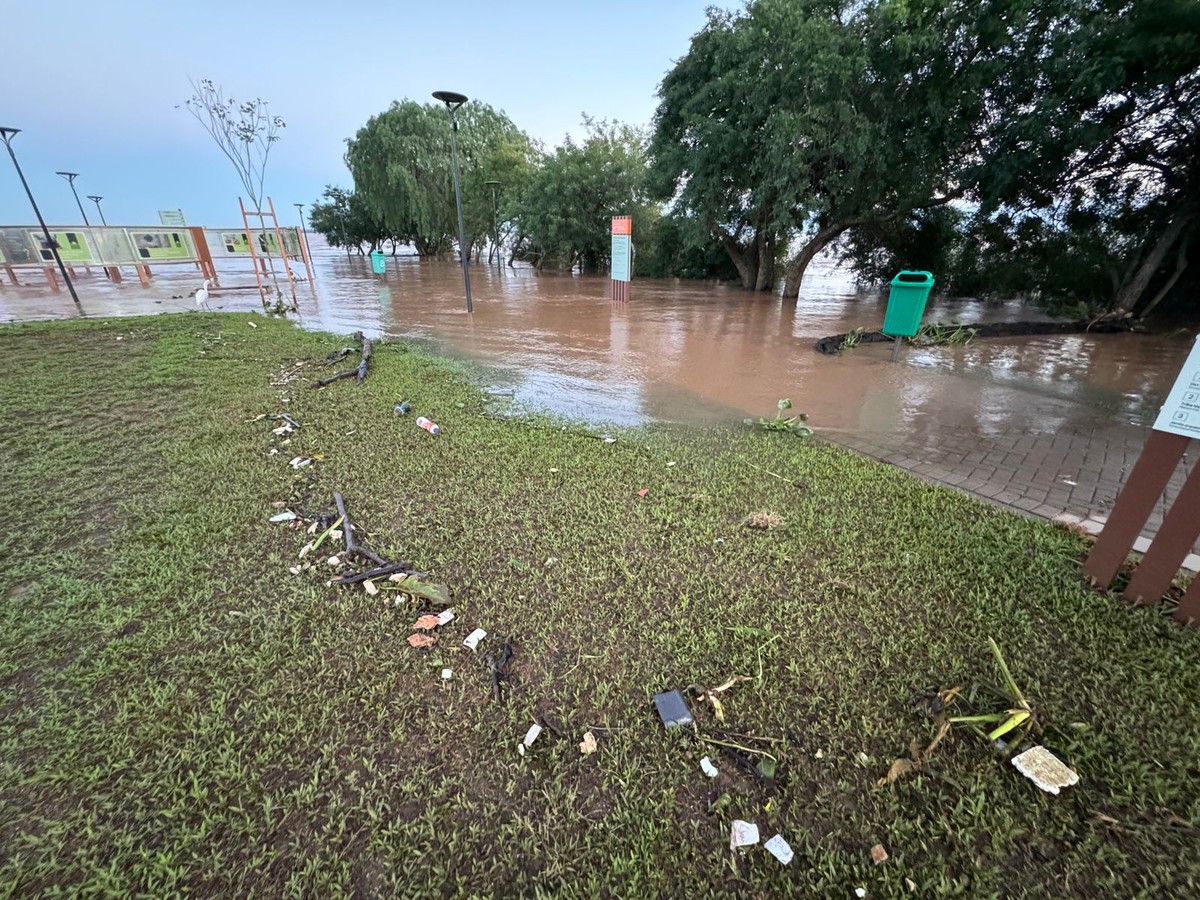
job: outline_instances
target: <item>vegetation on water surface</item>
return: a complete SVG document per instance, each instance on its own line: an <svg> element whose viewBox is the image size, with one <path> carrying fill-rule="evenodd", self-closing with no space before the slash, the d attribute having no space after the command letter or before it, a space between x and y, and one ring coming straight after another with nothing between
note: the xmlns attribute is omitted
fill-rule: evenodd
<svg viewBox="0 0 1200 900"><path fill-rule="evenodd" d="M472 373L406 344L377 344L366 383L307 387L346 338L300 332L281 320L193 312L173 317L26 325L0 329L6 374L0 386L0 483L11 514L0 540L0 894L410 896L487 893L650 896L849 896L861 886L873 897L926 896L1194 895L1200 885L1195 826L1199 819L1200 632L1085 589L1080 578L1081 537L989 507L823 443L775 439L757 429L628 431L609 444L583 426L493 414ZM937 733L930 697L995 674L988 636L996 638L1050 745L1082 778L1059 797L1041 793L979 739L944 740L913 774L876 786L914 741L927 748ZM290 574L309 535L298 526L268 523L280 501L302 516L332 515L338 490L374 552L410 562L449 589L455 616L427 651L406 642L425 606L329 585L320 570ZM764 840L780 832L797 852L787 869L760 848L729 854L731 820L754 820ZM664 732L649 700L655 692L686 688L698 729ZM513 640L505 706L495 703L486 657ZM522 757L516 748L536 718L547 727ZM459 644L475 626L489 632L476 655ZM292 435L271 434L284 412L302 424ZM437 437L415 427L417 413L442 426ZM700 772L704 755L720 770L715 780ZM763 511L767 528L742 524Z"/></svg>

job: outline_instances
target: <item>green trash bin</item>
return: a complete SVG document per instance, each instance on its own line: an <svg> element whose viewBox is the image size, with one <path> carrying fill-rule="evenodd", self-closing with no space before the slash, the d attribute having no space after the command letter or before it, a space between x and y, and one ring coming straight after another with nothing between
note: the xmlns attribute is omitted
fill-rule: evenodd
<svg viewBox="0 0 1200 900"><path fill-rule="evenodd" d="M370 255L373 271L376 274L386 274L386 262L384 254L378 250L373 250Z"/></svg>
<svg viewBox="0 0 1200 900"><path fill-rule="evenodd" d="M905 270L898 273L890 283L890 292L882 332L887 335L902 337L914 337L919 329L929 295L934 284L934 278L931 272Z"/></svg>

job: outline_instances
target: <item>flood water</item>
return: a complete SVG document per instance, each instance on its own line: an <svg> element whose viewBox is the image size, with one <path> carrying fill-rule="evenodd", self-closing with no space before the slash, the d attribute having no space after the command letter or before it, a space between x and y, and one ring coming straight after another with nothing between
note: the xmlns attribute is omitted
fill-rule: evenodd
<svg viewBox="0 0 1200 900"><path fill-rule="evenodd" d="M1114 425L1146 426L1152 420L1191 344L1191 336L1089 335L977 340L969 345L902 349L899 363L889 362L889 345L863 345L832 358L812 348L815 339L859 327L879 328L884 302L878 294L857 293L848 272L825 260L810 269L798 303L742 292L733 286L673 280L634 280L628 303L613 304L607 278L544 274L475 264L471 268L475 312L466 314L461 271L452 261L422 261L412 256L389 257L387 275L372 275L367 259L314 245L316 283L299 285L300 320L306 328L427 339L451 356L486 364L492 385L512 389L516 405L597 423L724 422L774 413L777 400L787 396L817 430L830 436L867 434L902 437L912 446L935 445L942 434L1079 433ZM196 308L188 295L201 285L195 270L160 266L149 289L132 280L113 287L95 270L78 278L85 315L116 315ZM51 294L30 274L31 286L0 285L0 321L77 315L66 293ZM925 320L975 322L1039 318L1038 311L1012 303L938 300L931 303ZM222 289L211 292L213 308L253 310L258 306L249 269L222 271Z"/></svg>

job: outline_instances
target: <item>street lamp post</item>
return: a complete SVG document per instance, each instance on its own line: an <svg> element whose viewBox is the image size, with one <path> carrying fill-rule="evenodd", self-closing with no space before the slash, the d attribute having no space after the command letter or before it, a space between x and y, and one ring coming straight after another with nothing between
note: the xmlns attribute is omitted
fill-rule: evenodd
<svg viewBox="0 0 1200 900"><path fill-rule="evenodd" d="M86 227L90 227L90 223L87 218L87 216L74 185L75 178L79 177L79 173L59 171L54 173L65 178L69 184L82 216Z"/></svg>
<svg viewBox="0 0 1200 900"><path fill-rule="evenodd" d="M492 202L493 236L493 246L498 266L502 263L500 251L497 214L497 188L501 182L494 180L485 181L485 185L491 187Z"/></svg>
<svg viewBox="0 0 1200 900"><path fill-rule="evenodd" d="M298 209L302 231L302 237L306 254L311 260L311 254L307 239L307 234L304 213L304 203L294 203L293 205Z"/></svg>
<svg viewBox="0 0 1200 900"><path fill-rule="evenodd" d="M465 95L450 91L435 91L432 96L446 105L451 121L452 168L457 210L460 258L463 271L467 310L469 314L473 311L464 222L456 139L457 125L455 113L468 99Z"/></svg>
<svg viewBox="0 0 1200 900"><path fill-rule="evenodd" d="M103 225L107 225L104 215L100 206L100 202L103 198L102 196L94 195L88 195L87 198L95 203Z"/></svg>
<svg viewBox="0 0 1200 900"><path fill-rule="evenodd" d="M51 235L42 216L17 160L15 153L11 145L12 138L19 133L20 129L0 126L0 140L3 140L43 232L45 246L52 254L62 275L75 304L82 314L80 302L73 283L61 258L58 251L58 244Z"/></svg>

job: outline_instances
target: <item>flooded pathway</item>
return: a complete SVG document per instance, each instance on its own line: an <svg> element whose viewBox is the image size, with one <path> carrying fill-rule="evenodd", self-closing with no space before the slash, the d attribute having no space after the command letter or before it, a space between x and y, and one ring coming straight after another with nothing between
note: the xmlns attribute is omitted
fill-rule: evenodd
<svg viewBox="0 0 1200 900"><path fill-rule="evenodd" d="M708 283L667 280L634 281L628 304L611 303L607 278L536 274L532 270L471 266L475 314L466 314L460 269L451 262L389 256L386 276L372 276L367 259L316 247L316 286L300 285L300 315L305 328L429 339L450 356L485 363L521 406L599 423L637 424L655 421L705 424L773 414L777 400L787 396L822 437L1022 511L1048 516L1063 512L1100 520L1107 512L1188 349L1191 336L1091 335L986 339L964 346L903 349L899 363L890 363L887 345L864 345L830 358L811 349L818 337L882 323L884 302L875 294L857 294L847 273L826 263L812 268L797 304ZM160 268L152 287L108 285L97 273L80 281L80 296L87 315L131 314L195 307L189 295L199 284L196 273ZM76 314L65 294L0 285L0 322ZM1037 311L1012 303L932 302L926 320L975 322L1038 318ZM216 308L252 310L258 307L251 274L230 272L210 302Z"/></svg>

